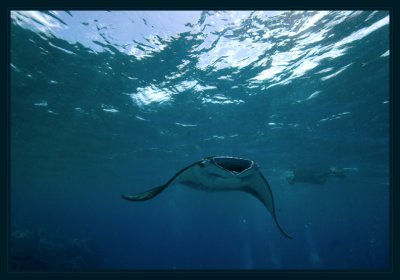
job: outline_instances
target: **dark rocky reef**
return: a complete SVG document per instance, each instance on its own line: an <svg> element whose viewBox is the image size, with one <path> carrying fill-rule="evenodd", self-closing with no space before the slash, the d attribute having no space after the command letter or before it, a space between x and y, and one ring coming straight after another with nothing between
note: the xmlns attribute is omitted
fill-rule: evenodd
<svg viewBox="0 0 400 280"><path fill-rule="evenodd" d="M11 232L9 243L9 266L11 271L45 271L60 270L64 271L73 270L93 270L102 268L102 260L98 250L93 241L75 238L71 239L64 239L56 238L42 230L23 229L19 229Z"/></svg>

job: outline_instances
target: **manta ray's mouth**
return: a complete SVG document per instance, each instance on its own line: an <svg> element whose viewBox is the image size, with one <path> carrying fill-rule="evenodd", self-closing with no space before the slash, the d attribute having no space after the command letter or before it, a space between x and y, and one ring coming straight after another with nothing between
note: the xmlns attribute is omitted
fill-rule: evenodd
<svg viewBox="0 0 400 280"><path fill-rule="evenodd" d="M251 168L253 166L254 162L250 160L238 158L230 157L213 157L213 160L216 165L224 169L234 173L240 173L246 170Z"/></svg>

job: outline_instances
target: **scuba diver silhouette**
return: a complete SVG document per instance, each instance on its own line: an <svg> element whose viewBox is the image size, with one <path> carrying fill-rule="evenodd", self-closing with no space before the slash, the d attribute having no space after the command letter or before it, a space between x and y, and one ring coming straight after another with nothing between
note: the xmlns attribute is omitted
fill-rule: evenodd
<svg viewBox="0 0 400 280"><path fill-rule="evenodd" d="M306 183L317 184L322 185L326 183L328 177L334 177L342 179L346 178L346 174L345 174L343 169L340 169L335 167L331 167L327 170L317 171L309 169L298 169L287 171L285 175L287 180L290 184L301 183Z"/></svg>

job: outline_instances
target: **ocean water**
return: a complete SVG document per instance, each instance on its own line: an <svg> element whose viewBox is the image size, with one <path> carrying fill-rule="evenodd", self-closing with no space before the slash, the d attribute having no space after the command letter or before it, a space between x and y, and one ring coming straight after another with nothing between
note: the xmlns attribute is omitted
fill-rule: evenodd
<svg viewBox="0 0 400 280"><path fill-rule="evenodd" d="M40 11L12 11L10 17L11 133L10 270L84 270L88 269L127 270L154 269L173 270L247 269L268 270L374 270L390 268L389 171L389 11ZM130 202L121 198L121 194L135 194L163 184L182 168L205 157L213 155L227 155L254 160L268 181L274 194L277 219L293 239L288 239L279 232L271 215L259 201L244 192L203 192L178 184L172 185L153 199L143 202ZM288 183L287 172L303 169L316 173L334 166L343 170L346 178L330 176L324 185L306 182Z"/></svg>

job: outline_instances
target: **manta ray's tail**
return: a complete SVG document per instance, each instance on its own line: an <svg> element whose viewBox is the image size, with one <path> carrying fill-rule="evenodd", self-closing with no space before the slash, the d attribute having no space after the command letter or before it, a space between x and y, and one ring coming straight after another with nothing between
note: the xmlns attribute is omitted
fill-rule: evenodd
<svg viewBox="0 0 400 280"><path fill-rule="evenodd" d="M134 195L126 196L127 195L122 195L122 199L123 198L130 201L143 201L148 200L154 197L164 190L168 185L169 184L167 184L149 190L145 192Z"/></svg>

